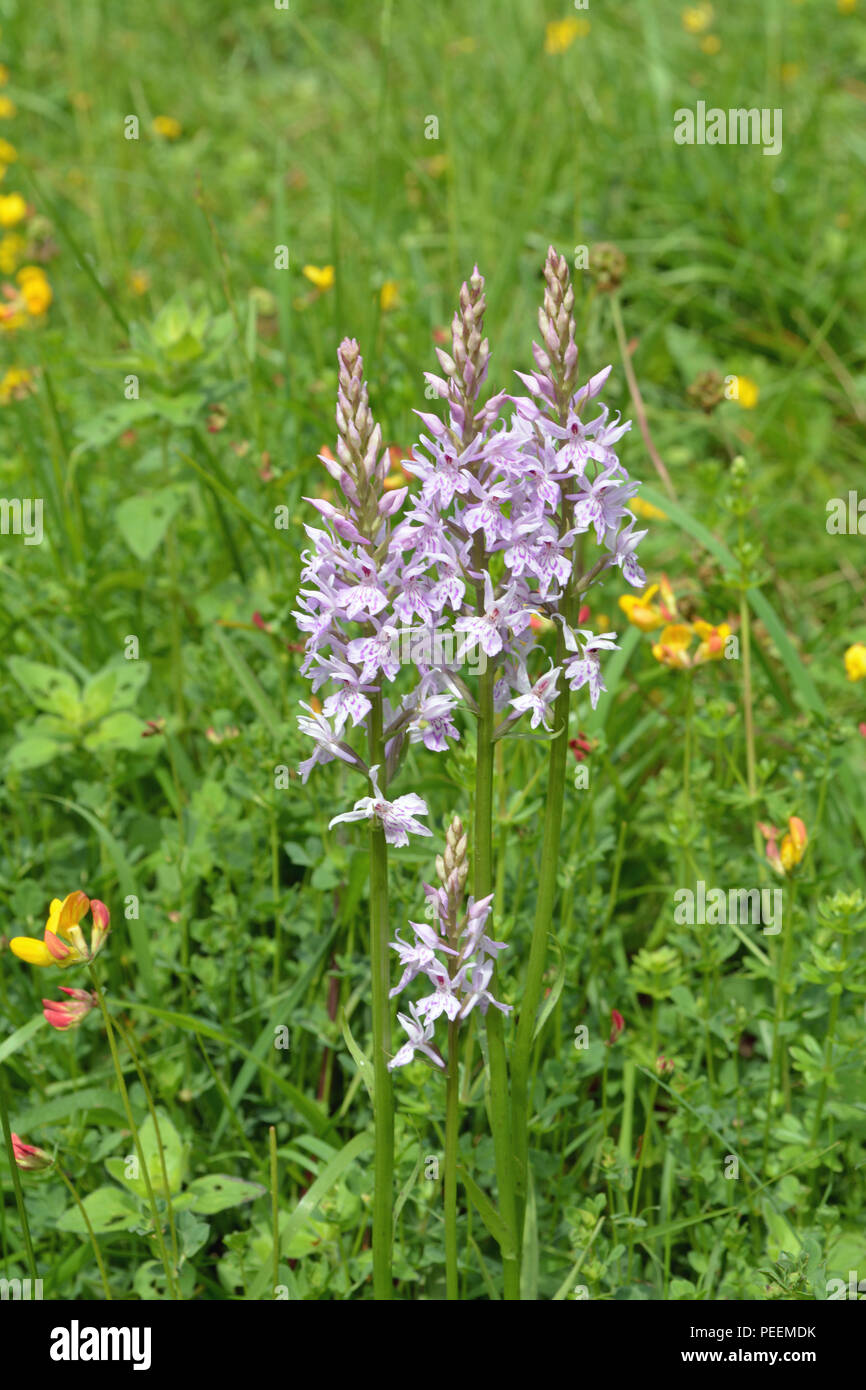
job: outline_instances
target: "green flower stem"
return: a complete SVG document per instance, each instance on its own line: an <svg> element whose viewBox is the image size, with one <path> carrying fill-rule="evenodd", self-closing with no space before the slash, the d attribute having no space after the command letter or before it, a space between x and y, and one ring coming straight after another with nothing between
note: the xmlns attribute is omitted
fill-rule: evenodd
<svg viewBox="0 0 866 1390"><path fill-rule="evenodd" d="M810 1147L814 1148L818 1143L829 1081L829 1073L843 987L840 979L836 984L837 992L833 994L830 1005L825 1045L823 1074L817 1100L810 1143ZM840 962L843 967L847 961L849 939L846 922L846 931L842 941Z"/></svg>
<svg viewBox="0 0 866 1390"><path fill-rule="evenodd" d="M383 827L371 818L370 841L370 933L375 1101L374 1106L375 1155L372 1243L375 1300L390 1300L393 1292L392 1269L392 1239L394 1136L393 1087L388 1064L391 1045L389 978L387 848ZM370 719L370 766L378 764L384 773L384 754L382 697L380 693L373 697ZM385 790L384 775L379 784Z"/></svg>
<svg viewBox="0 0 866 1390"><path fill-rule="evenodd" d="M567 735L570 700L570 689L566 684L557 698L553 724L559 735L551 742L539 887L527 972L521 1000L512 1060L512 1089L513 1137L516 1177L516 1216L519 1249L528 1180L529 1073L534 1028L542 990L548 938L556 895L568 741ZM564 639L560 627L557 644L556 664L561 666L566 656Z"/></svg>
<svg viewBox="0 0 866 1390"><path fill-rule="evenodd" d="M628 1277L630 1280L634 1248L634 1222L637 1216L642 1176L649 1148L651 1129L659 1085L657 1075L651 1085L645 1123L635 1179L631 1212L632 1223L629 1229ZM658 1001L654 996L652 1008L651 1035L651 1057L655 1066L658 1055Z"/></svg>
<svg viewBox="0 0 866 1390"><path fill-rule="evenodd" d="M112 1296L105 1267L93 1228L85 1207L68 1175L57 1165L55 1170L67 1187L81 1214L89 1236L99 1270L106 1300L112 1302Z"/></svg>
<svg viewBox="0 0 866 1390"><path fill-rule="evenodd" d="M446 1089L446 1118L444 1172L444 1209L446 1277L446 1297L448 1301L457 1301L459 1297L457 1243L457 1172L459 1109L459 1070L458 1037L459 1024L455 1021L448 1021L448 1067Z"/></svg>
<svg viewBox="0 0 866 1390"><path fill-rule="evenodd" d="M780 1054L780 1030L785 1018L785 993L791 953L794 929L794 909L796 893L794 878L789 878L787 884L788 891L787 926L779 955L779 962L776 981L776 992L771 1053L766 1100L766 1114L763 1147L762 1168L766 1170L772 1114L772 1098L773 1088L779 1066Z"/></svg>
<svg viewBox="0 0 866 1390"><path fill-rule="evenodd" d="M177 1270L179 1263L179 1253L170 1185L159 1123L150 1088L129 1030L117 1019L115 1025L123 1040L133 1060L138 1077L144 1091L149 1112L153 1124L161 1170L171 1239L173 1268Z"/></svg>
<svg viewBox="0 0 866 1390"><path fill-rule="evenodd" d="M274 1294L279 1284L279 1267L280 1247L279 1214L278 1166L276 1129L272 1124L269 1128L269 1162L272 1210L273 1274Z"/></svg>
<svg viewBox="0 0 866 1390"><path fill-rule="evenodd" d="M676 502L677 496L665 464L661 458L651 436L647 415L633 366L625 331L618 293L614 293L609 296L612 317L621 359L637 421L648 453L667 493L671 500Z"/></svg>
<svg viewBox="0 0 866 1390"><path fill-rule="evenodd" d="M6 1150L24 1243L27 1265L30 1276L33 1281L38 1278L18 1166L15 1160L11 1137L11 1129L8 1116L4 1073L0 1065L0 1114Z"/></svg>
<svg viewBox="0 0 866 1390"><path fill-rule="evenodd" d="M103 1018L117 1081L128 1124L134 1141L143 1179L147 1193L159 1252L166 1276L168 1289L172 1298L177 1300L179 1296L174 1273L164 1241L162 1226L148 1167L133 1114L118 1052L113 1024L92 965L90 969L91 980Z"/></svg>
<svg viewBox="0 0 866 1390"><path fill-rule="evenodd" d="M761 861L764 853L761 833L755 820L755 807L757 799L757 785L753 699L751 648L751 614L745 590L740 588L740 631L742 643L743 703L745 732L747 785L749 800L749 811L756 854Z"/></svg>
<svg viewBox="0 0 866 1390"><path fill-rule="evenodd" d="M517 1251L517 1231L514 1195L513 1159L509 1108L508 1077L503 1017L499 1009L490 1007L485 1018L488 1052L491 1124L494 1146L499 1212L512 1237L513 1249ZM474 893L476 900L489 895L493 889L492 824L493 802L493 704L494 668L489 664L479 679L479 707L477 724L474 869ZM516 1258L503 1260L504 1298L509 1301L520 1301L519 1263ZM495 985L495 970L490 986L492 992Z"/></svg>

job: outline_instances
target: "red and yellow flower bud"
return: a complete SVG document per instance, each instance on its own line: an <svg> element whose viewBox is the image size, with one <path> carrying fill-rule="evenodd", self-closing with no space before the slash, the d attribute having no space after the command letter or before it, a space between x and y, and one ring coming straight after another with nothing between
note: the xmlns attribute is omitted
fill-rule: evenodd
<svg viewBox="0 0 866 1390"><path fill-rule="evenodd" d="M54 1001L46 999L42 1000L44 1017L51 1026L63 1031L79 1027L90 1011L97 1006L98 1000L93 992L60 986L61 991L70 997L69 1001Z"/></svg>
<svg viewBox="0 0 866 1390"><path fill-rule="evenodd" d="M808 841L807 831L804 823L800 818L792 816L788 821L789 831L782 837L781 846L778 842L779 831L773 826L759 821L758 826L761 833L767 841L767 858L776 872L785 875L790 874L803 859Z"/></svg>
<svg viewBox="0 0 866 1390"><path fill-rule="evenodd" d="M41 1148L23 1143L18 1134L12 1133L11 1138L14 1158L17 1166L22 1170L36 1172L45 1170L53 1165L54 1161L51 1155Z"/></svg>

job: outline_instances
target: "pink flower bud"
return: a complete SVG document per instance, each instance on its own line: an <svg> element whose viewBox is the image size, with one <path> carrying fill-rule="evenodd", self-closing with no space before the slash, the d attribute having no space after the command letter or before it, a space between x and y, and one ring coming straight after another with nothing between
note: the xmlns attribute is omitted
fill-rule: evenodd
<svg viewBox="0 0 866 1390"><path fill-rule="evenodd" d="M98 1004L95 994L85 990L61 987L62 992L70 996L70 1002L42 999L44 1017L52 1027L65 1031L79 1026L88 1013Z"/></svg>
<svg viewBox="0 0 866 1390"><path fill-rule="evenodd" d="M53 1166L54 1159L45 1151L35 1146L24 1144L16 1133L12 1133L11 1138L14 1158L17 1165L21 1170L39 1172Z"/></svg>
<svg viewBox="0 0 866 1390"><path fill-rule="evenodd" d="M615 1009L611 1009L611 1023L612 1025L608 1045L612 1045L616 1043L623 1032L625 1028L625 1020L621 1013Z"/></svg>

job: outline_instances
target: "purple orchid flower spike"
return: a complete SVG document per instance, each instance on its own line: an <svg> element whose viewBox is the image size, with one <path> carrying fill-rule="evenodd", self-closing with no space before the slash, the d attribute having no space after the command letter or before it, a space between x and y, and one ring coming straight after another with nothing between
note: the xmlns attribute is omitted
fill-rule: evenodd
<svg viewBox="0 0 866 1390"><path fill-rule="evenodd" d="M422 1019L416 1006L409 1004L410 1016L400 1013L396 1016L408 1036L408 1040L398 1051L388 1064L389 1071L406 1065L414 1059L415 1052L419 1051L440 1069L445 1070L445 1062L436 1049L429 1045L434 1033L434 1026L431 1020Z"/></svg>
<svg viewBox="0 0 866 1390"><path fill-rule="evenodd" d="M460 1021L464 1020L474 1007L478 1006L482 1015L486 1014L488 1006L492 1005L506 1015L513 1007L496 1000L489 991L488 986L491 980L494 968L492 960L487 960L471 969L471 972L467 971L467 993L459 1012Z"/></svg>
<svg viewBox="0 0 866 1390"><path fill-rule="evenodd" d="M315 740L315 747L312 756L300 764L298 769L305 784L313 766L339 759L348 763L363 766L354 752L339 738L338 734L331 726L327 718L316 712L304 702L300 702L302 708L307 710L309 717L298 715L297 720L303 732Z"/></svg>
<svg viewBox="0 0 866 1390"><path fill-rule="evenodd" d="M409 834L432 836L432 831L415 818L419 815L429 815L428 807L422 798L413 793L399 797L393 802L389 802L379 789L378 779L379 765L369 768L369 775L374 791L374 796L361 798L356 802L352 811L339 814L330 821L329 829L338 823L377 819L381 823L387 843L396 846L404 846L409 844Z"/></svg>
<svg viewBox="0 0 866 1390"><path fill-rule="evenodd" d="M434 929L426 924L409 921L417 940L412 944L406 943L400 936L399 930L395 930L396 941L389 943L398 954L404 971L399 983L390 992L389 997L393 997L400 992L421 972L434 964L437 950L453 955L458 953L440 939Z"/></svg>
<svg viewBox="0 0 866 1390"><path fill-rule="evenodd" d="M530 728L536 729L540 722L548 733L552 731L547 717L558 696L557 683L562 668L553 666L551 661L551 668L531 685L525 666L521 665L517 672L517 686L521 693L509 701L518 714L531 710Z"/></svg>
<svg viewBox="0 0 866 1390"><path fill-rule="evenodd" d="M564 670L565 677L571 689L577 691L588 683L592 708L596 709L601 692L606 691L598 653L604 650L619 650L615 639L617 634L612 632L595 636L587 630L580 630L577 637L563 620L563 630L567 649L575 654L566 664Z"/></svg>

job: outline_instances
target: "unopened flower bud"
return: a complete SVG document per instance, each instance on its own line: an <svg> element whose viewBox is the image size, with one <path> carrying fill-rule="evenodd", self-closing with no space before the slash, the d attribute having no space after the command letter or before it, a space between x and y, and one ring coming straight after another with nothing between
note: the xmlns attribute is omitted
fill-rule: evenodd
<svg viewBox="0 0 866 1390"><path fill-rule="evenodd" d="M54 1160L51 1155L41 1148L23 1143L18 1134L12 1133L11 1138L14 1158L17 1166L22 1170L36 1172L43 1171L53 1166Z"/></svg>
<svg viewBox="0 0 866 1390"><path fill-rule="evenodd" d="M604 292L611 292L619 288L625 275L628 262L623 252L613 243L602 242L591 246L589 258L590 270L595 279L598 290Z"/></svg>

